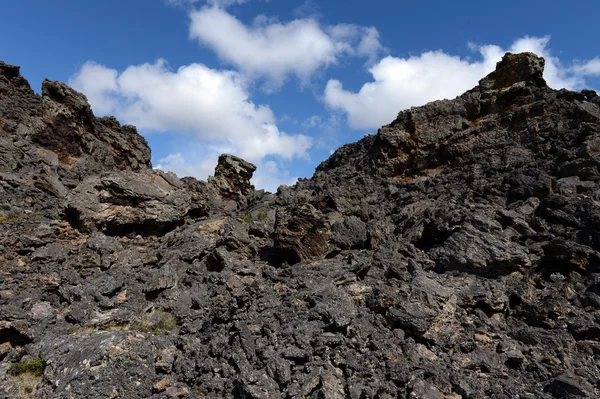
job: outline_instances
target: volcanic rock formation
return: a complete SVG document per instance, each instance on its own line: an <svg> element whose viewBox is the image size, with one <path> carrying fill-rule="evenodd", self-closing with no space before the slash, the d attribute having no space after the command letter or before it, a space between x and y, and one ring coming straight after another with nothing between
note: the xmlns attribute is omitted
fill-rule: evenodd
<svg viewBox="0 0 600 399"><path fill-rule="evenodd" d="M302 179L293 187L281 186L276 194L256 191L249 181L256 167L234 156L222 155L214 177L205 182L152 170L148 145L132 126L122 126L113 118L95 118L84 96L57 82L44 81L41 96L36 95L14 65L0 64L0 396L55 398L453 398L585 398L600 397L600 97L590 90L576 92L548 88L543 78L544 60L530 53L505 55L497 69L460 97L402 111L394 121L356 143L345 145L319 166L311 179Z"/></svg>

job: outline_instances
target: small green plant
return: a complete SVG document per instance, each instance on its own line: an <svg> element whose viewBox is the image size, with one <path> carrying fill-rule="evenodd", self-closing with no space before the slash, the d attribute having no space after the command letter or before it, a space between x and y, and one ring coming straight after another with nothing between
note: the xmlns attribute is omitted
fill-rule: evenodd
<svg viewBox="0 0 600 399"><path fill-rule="evenodd" d="M244 216L239 216L238 219L241 222L245 223L249 223L253 221L253 217L250 215L242 215Z"/></svg>
<svg viewBox="0 0 600 399"><path fill-rule="evenodd" d="M9 371L11 374L17 376L22 374L29 373L39 378L42 374L44 366L44 361L41 359L27 362L20 362L14 363L10 366Z"/></svg>
<svg viewBox="0 0 600 399"><path fill-rule="evenodd" d="M257 217L259 220L263 220L267 218L268 216L267 212L261 210L257 212Z"/></svg>
<svg viewBox="0 0 600 399"><path fill-rule="evenodd" d="M149 333L156 335L163 335L173 330L177 323L176 317L167 312L161 311L154 311L144 315L132 325L132 329L142 332Z"/></svg>

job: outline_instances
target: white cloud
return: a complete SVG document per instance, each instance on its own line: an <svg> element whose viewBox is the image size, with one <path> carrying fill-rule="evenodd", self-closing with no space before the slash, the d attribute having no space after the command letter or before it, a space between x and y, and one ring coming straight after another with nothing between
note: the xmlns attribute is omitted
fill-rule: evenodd
<svg viewBox="0 0 600 399"><path fill-rule="evenodd" d="M207 0L206 2L209 4L218 6L225 7L235 4L241 4L246 2L249 0ZM196 0L191 0L194 1L198 1Z"/></svg>
<svg viewBox="0 0 600 399"><path fill-rule="evenodd" d="M288 134L279 130L271 109L265 105L257 105L252 102L243 77L236 72L211 69L201 64L191 64L174 71L169 70L164 59L155 63L132 66L120 72L95 63L87 63L69 80L71 86L87 95L94 111L98 114L114 114L123 122L135 125L142 131L150 131L191 134L190 140L197 146L217 146L256 164L271 154L286 159L299 158L308 158L308 150L312 144L311 138L300 134ZM204 179L208 163L190 164L183 161L180 155L158 161L161 166L165 165L180 174L188 173ZM217 162L212 162L211 172Z"/></svg>
<svg viewBox="0 0 600 399"><path fill-rule="evenodd" d="M597 57L583 64L578 65L573 68L578 73L585 76L600 76L600 57Z"/></svg>
<svg viewBox="0 0 600 399"><path fill-rule="evenodd" d="M449 56L441 51L424 53L418 57L404 59L387 56L369 70L375 82L366 83L357 94L344 89L341 82L337 80L331 80L326 84L324 100L326 104L333 108L343 110L347 115L349 125L354 128L375 128L392 121L398 112L413 105L419 105L435 99L454 96L473 86L483 76L481 72L482 66L471 68L468 62L455 57Z"/></svg>
<svg viewBox="0 0 600 399"><path fill-rule="evenodd" d="M322 119L321 116L317 115L312 115L304 120L301 125L306 129L314 128L322 123Z"/></svg>
<svg viewBox="0 0 600 399"><path fill-rule="evenodd" d="M379 53L384 50L379 40L379 34L377 30L372 27L368 28L364 28L364 34L361 39L357 50L359 54L364 56L368 58L370 62L374 62Z"/></svg>
<svg viewBox="0 0 600 399"><path fill-rule="evenodd" d="M175 173L177 176L182 177L190 176L205 180L209 176L214 174L215 167L217 164L219 154L213 153L204 156L197 162L188 162L181 153L174 153L176 154L171 154L159 160L155 168L158 169Z"/></svg>
<svg viewBox="0 0 600 399"><path fill-rule="evenodd" d="M164 0L166 4L170 5L181 6L186 6L195 4L201 2L205 2L208 4L217 6L222 7L227 7L234 4L242 4L247 2L249 0L205 0L207 1L201 0Z"/></svg>
<svg viewBox="0 0 600 399"><path fill-rule="evenodd" d="M369 69L374 81L364 84L358 92L346 91L339 80L329 80L324 91L324 101L329 107L344 112L347 116L347 123L354 128L377 128L392 121L399 111L438 99L453 98L474 87L482 77L494 70L496 63L506 51L516 52L531 51L546 58L545 77L550 87L576 89L580 88L584 85L583 73L593 74L597 64L593 61L581 66L579 70L563 66L559 59L553 56L548 48L549 37L524 37L514 42L508 50L492 45L477 46L470 44L471 49L480 52L481 61L474 61L451 55L442 51L431 51L407 58L385 57Z"/></svg>
<svg viewBox="0 0 600 399"><path fill-rule="evenodd" d="M165 60L160 60L155 63L132 66L121 72L93 63L86 63L70 81L71 85L87 95L94 110L101 114L114 113L117 117L146 131L192 133L198 138L216 142L228 142L241 154L251 160L258 160L269 154L279 155L286 158L305 157L311 144L309 137L301 135L290 135L278 130L271 109L265 105L256 105L250 101L244 79L235 72L213 70L201 64L193 64L179 68L175 73L167 69Z"/></svg>
<svg viewBox="0 0 600 399"><path fill-rule="evenodd" d="M289 170L281 170L277 163L275 161L269 160L259 165L253 177L252 182L256 187L261 187L270 192L276 192L278 187L283 184L290 186L295 184L299 177L291 177Z"/></svg>
<svg viewBox="0 0 600 399"><path fill-rule="evenodd" d="M77 84L72 86L84 93L87 97L90 104L93 104L94 110L97 114L107 114L114 110L117 105L116 99L110 95L117 90L117 71L105 67L96 63L87 62L80 70L77 76Z"/></svg>
<svg viewBox="0 0 600 399"><path fill-rule="evenodd" d="M341 55L352 55L373 58L381 48L376 29L347 24L323 27L313 18L296 19L284 24L262 16L257 17L252 25L246 25L223 9L218 7L204 7L191 13L190 37L197 40L215 51L221 59L236 66L249 77L266 77L272 89L279 87L288 75L295 75L305 84L310 77L321 69L336 63Z"/></svg>

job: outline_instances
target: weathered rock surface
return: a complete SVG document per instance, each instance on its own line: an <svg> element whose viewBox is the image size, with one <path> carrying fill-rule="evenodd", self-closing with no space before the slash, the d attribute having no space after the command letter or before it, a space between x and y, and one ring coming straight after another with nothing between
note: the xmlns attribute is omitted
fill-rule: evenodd
<svg viewBox="0 0 600 399"><path fill-rule="evenodd" d="M90 177L86 179L68 195L66 213L71 222L81 230L87 232L97 229L111 235L125 235L130 232L136 232L143 235L160 234L165 231L171 230L184 222L184 218L192 207L190 194L184 187L181 181L171 174L149 170L137 173L127 172L113 172L109 174Z"/></svg>
<svg viewBox="0 0 600 399"><path fill-rule="evenodd" d="M206 182L151 170L148 146L132 127L121 127L113 118L95 119L84 97L62 84L45 81L41 97L34 94L16 67L0 63L0 395L52 398L397 398L599 398L600 394L600 98L592 91L551 90L543 80L544 59L528 53L506 55L493 72L463 96L401 111L396 120L358 142L343 146L317 168L314 176L271 194L254 190L249 181L256 167L232 155L222 155L213 178ZM40 376L14 371L38 360L44 361Z"/></svg>
<svg viewBox="0 0 600 399"><path fill-rule="evenodd" d="M256 169L256 166L239 158L229 154L222 154L219 158L214 177L208 180L219 188L223 196L234 197L244 196L250 194L254 189L250 182L251 177Z"/></svg>

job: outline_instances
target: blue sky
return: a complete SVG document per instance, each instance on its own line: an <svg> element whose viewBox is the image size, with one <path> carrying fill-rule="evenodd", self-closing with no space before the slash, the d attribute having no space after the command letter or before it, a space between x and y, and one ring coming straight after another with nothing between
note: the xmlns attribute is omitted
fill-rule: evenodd
<svg viewBox="0 0 600 399"><path fill-rule="evenodd" d="M546 78L551 87L600 89L600 46L597 42L597 17L600 13L600 1L581 1L568 8L557 1L507 1L483 6L480 1L361 2L355 1L255 0L58 0L25 0L3 3L0 19L0 59L22 66L22 73L38 92L44 78L67 82L87 95L96 115L115 114L122 123L135 124L151 144L154 166L203 179L213 171L219 152L230 152L254 162L259 167L254 180L255 185L274 191L279 184L292 184L297 177L311 177L315 167L340 145L357 140L392 120L400 110L440 98L451 98L474 86L480 78L492 70L504 51L533 51L547 58Z"/></svg>

